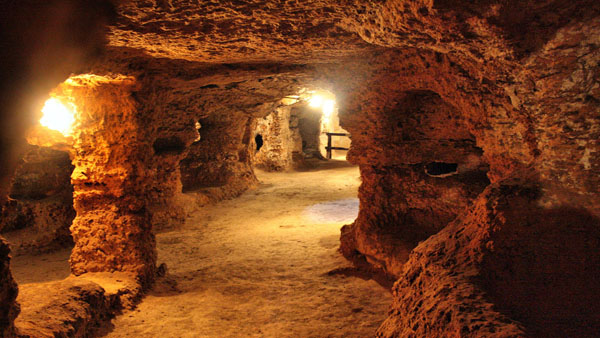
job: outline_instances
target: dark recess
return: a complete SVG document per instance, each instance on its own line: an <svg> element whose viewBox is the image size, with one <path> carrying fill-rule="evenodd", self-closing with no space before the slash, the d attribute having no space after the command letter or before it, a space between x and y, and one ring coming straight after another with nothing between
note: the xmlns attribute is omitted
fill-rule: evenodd
<svg viewBox="0 0 600 338"><path fill-rule="evenodd" d="M434 162L432 162L426 165L425 166L425 172L429 175L434 176L438 176L456 173L457 171L458 164L456 163Z"/></svg>
<svg viewBox="0 0 600 338"><path fill-rule="evenodd" d="M257 153L263 145L263 140L262 135L258 134L255 137L256 149Z"/></svg>
<svg viewBox="0 0 600 338"><path fill-rule="evenodd" d="M185 149L185 143L180 139L176 137L168 137L164 138L158 138L153 144L153 148L156 155L171 154L178 154L182 153Z"/></svg>

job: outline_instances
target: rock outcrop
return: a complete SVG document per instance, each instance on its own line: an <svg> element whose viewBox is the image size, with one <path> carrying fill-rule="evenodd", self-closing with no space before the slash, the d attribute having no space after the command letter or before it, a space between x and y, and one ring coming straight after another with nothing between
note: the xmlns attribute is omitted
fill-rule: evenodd
<svg viewBox="0 0 600 338"><path fill-rule="evenodd" d="M133 275L126 273L87 273L81 276L70 276L63 280L43 283L30 283L21 287L18 300L21 305L22 313L15 321L18 337L86 337L93 335L115 315L133 307L141 297L141 288Z"/></svg>
<svg viewBox="0 0 600 338"><path fill-rule="evenodd" d="M0 162L0 204L5 204L10 188L10 183L23 151L25 132L35 121L43 102L43 98L56 86L90 58L104 43L105 29L113 8L110 2L103 0L82 1L68 0L53 0L41 2L35 1L12 2L8 1L0 3ZM0 237L0 291L2 307L0 318L0 336L11 337L14 317L18 314L18 307L14 302L17 290L9 269L8 247Z"/></svg>

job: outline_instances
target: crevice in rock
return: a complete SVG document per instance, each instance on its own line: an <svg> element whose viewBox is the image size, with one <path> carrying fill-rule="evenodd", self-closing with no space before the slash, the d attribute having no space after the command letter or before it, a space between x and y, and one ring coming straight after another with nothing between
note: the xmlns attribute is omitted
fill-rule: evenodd
<svg viewBox="0 0 600 338"><path fill-rule="evenodd" d="M425 173L430 176L435 177L447 177L458 173L458 163L434 162L430 162L424 166Z"/></svg>

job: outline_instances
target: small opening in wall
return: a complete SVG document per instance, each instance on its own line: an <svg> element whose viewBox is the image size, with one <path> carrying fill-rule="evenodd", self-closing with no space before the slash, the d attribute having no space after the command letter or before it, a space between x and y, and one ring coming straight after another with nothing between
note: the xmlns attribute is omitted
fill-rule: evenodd
<svg viewBox="0 0 600 338"><path fill-rule="evenodd" d="M425 165L425 173L430 176L437 177L444 177L452 175L457 173L458 164L456 163L436 162L432 162Z"/></svg>
<svg viewBox="0 0 600 338"><path fill-rule="evenodd" d="M255 137L256 149L257 153L260 150L263 145L263 139L261 134L257 134Z"/></svg>

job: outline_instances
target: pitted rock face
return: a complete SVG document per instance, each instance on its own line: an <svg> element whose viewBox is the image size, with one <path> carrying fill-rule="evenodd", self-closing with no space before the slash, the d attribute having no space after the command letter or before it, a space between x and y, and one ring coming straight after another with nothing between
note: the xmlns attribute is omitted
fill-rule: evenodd
<svg viewBox="0 0 600 338"><path fill-rule="evenodd" d="M156 259L155 242L151 224L151 216L147 208L148 202L147 192L152 185L147 179L153 177L148 174L152 151L150 140L144 137L145 131L131 93L137 89L134 78L122 76L105 77L94 75L83 75L72 77L58 88L60 94L69 94L78 108L74 130L72 162L75 168L71 176L74 191L73 197L76 216L70 229L75 243L70 260L71 270L76 276L88 272L132 272L143 286L148 286L154 278Z"/></svg>
<svg viewBox="0 0 600 338"><path fill-rule="evenodd" d="M80 144L76 166L102 170L75 173L77 220L72 232L81 240L73 255L74 271L113 269L150 273L155 259L146 208L169 207L181 190L216 189L221 197L232 197L256 183L251 164L255 123L274 110L279 99L307 88L322 87L334 93L340 106L340 124L353 135L348 159L361 167L361 209L356 223L343 229L342 249L346 255L364 255L371 264L399 277L393 310L379 332L380 337L461 336L517 337L541 332L556 336L588 333L568 330L559 320L576 319L577 306L587 309L582 323L593 329L599 327L593 301L596 289L574 288L563 294L564 307L542 296L582 282L597 287L584 271L598 272L596 258L600 176L599 149L600 73L600 2L596 0L459 1L455 0L309 1L265 1L115 0L117 16L107 35L108 44L102 56L85 68L99 74L117 73L133 77L139 86L123 110L133 118L106 135L108 141L94 149ZM525 178L533 178L539 195L529 196L530 189L520 189ZM121 228L88 226L108 220ZM91 210L99 202L114 206L103 211ZM562 280L557 266L565 265L570 275ZM139 154L119 146L120 142L144 151ZM526 305L506 290L531 299ZM542 279L546 273L556 277L551 286ZM197 142L196 122L201 122L201 139ZM129 94L117 91L116 102ZM563 244L564 237L576 243L572 246ZM43 64L33 71L44 74ZM552 317L562 309L564 318ZM513 178L522 183L507 184Z"/></svg>
<svg viewBox="0 0 600 338"><path fill-rule="evenodd" d="M326 62L342 57L359 53L373 48L353 32L342 28L342 21L353 14L363 6L351 4L341 5L337 2L320 0L300 1L191 1L137 0L125 2L118 6L119 17L109 36L109 42L111 46L140 49L155 57L162 57L212 63L228 63L274 61L288 63L303 63Z"/></svg>
<svg viewBox="0 0 600 338"><path fill-rule="evenodd" d="M596 252L600 243L599 219L584 209L568 207L546 208L540 207L539 200L544 192L539 187L546 185L533 175L523 173L521 178L509 179L490 185L465 212L441 231L416 247L394 287L395 300L390 315L378 331L378 337L398 337L423 336L448 337L592 337L600 326L598 322L598 294L589 290L599 290L600 261Z"/></svg>
<svg viewBox="0 0 600 338"><path fill-rule="evenodd" d="M18 291L17 286L10 271L10 258L9 254L10 250L8 244L4 240L0 238L0 303L4 305L0 310L0 337L14 337L14 320L19 313L19 306L15 301Z"/></svg>

